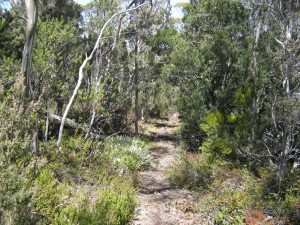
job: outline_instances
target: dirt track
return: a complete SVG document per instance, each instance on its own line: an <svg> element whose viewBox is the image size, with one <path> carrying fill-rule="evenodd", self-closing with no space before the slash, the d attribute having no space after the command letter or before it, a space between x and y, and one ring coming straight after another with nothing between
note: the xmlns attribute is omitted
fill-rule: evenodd
<svg viewBox="0 0 300 225"><path fill-rule="evenodd" d="M145 135L151 136L154 142L154 147L151 148L153 159L149 169L140 173L140 192L138 197L140 204L136 211L135 219L131 223L135 225L174 225L205 224L203 216L195 212L196 198L191 191L183 189L178 189L171 186L166 176L171 167L178 159L176 155L181 150L176 145L176 131L180 125L177 116L173 115L168 121L164 120L158 120L152 121L149 125L156 128L151 130L146 128Z"/></svg>

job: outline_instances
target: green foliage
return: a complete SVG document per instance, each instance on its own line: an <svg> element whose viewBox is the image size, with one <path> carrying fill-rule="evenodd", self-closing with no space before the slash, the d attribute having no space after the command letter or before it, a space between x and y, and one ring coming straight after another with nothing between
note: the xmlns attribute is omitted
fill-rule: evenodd
<svg viewBox="0 0 300 225"><path fill-rule="evenodd" d="M80 5L74 1L64 0L41 0L40 2L39 9L40 13L39 11L40 16L43 21L54 18L56 19L60 19L61 21L70 22L68 21L75 22L80 22L81 17L81 13L83 9Z"/></svg>
<svg viewBox="0 0 300 225"><path fill-rule="evenodd" d="M209 135L213 135L219 131L223 127L224 123L224 118L222 114L218 111L214 111L207 114L204 120L205 122L200 125L201 129Z"/></svg>
<svg viewBox="0 0 300 225"><path fill-rule="evenodd" d="M111 159L113 163L119 170L124 171L128 171L135 172L144 168L150 165L151 157L146 143L138 139L124 136L117 136L107 140L104 144L104 151L108 154Z"/></svg>
<svg viewBox="0 0 300 225"><path fill-rule="evenodd" d="M41 164L35 157L30 147L33 135L36 113L36 109L35 105L20 103L19 100L23 93L23 79L18 77L11 88L4 91L7 93L0 93L0 167L0 222L6 224L9 220L13 224L30 224L27 221L33 220L34 216L31 211L31 197L33 193L31 186L31 181L35 176L37 167ZM0 90L5 90L0 82Z"/></svg>
<svg viewBox="0 0 300 225"><path fill-rule="evenodd" d="M274 186L275 179L274 179L271 171L263 167L259 168L259 178L250 173L247 168L232 168L232 165L220 161L220 162L212 164L208 162L213 178L206 188L206 192L200 192L201 206L199 210L206 214L212 215L213 219L212 223L219 224L244 224L246 212L250 209L258 209L265 213L266 216L270 215L275 221L279 220L289 221L294 225L295 218L299 218L297 213L297 209L299 204L299 182L288 182L290 186L284 193L276 194L270 187L270 185ZM196 175L188 174L192 176ZM285 224L289 222L284 222Z"/></svg>
<svg viewBox="0 0 300 225"><path fill-rule="evenodd" d="M204 130L207 135L207 137L200 147L200 150L204 153L209 153L213 155L217 155L217 154L225 156L230 154L232 153L233 145L231 141L226 135L226 131L224 130L225 124L225 120L223 115L218 111L215 111L208 113L204 120L206 121L200 125L201 129Z"/></svg>
<svg viewBox="0 0 300 225"><path fill-rule="evenodd" d="M213 219L215 224L226 225L234 224L235 225L244 224L245 213L247 209L251 208L256 206L257 199L259 199L258 194L259 190L257 190L258 186L258 183L253 176L248 173L248 171L240 169L229 169L226 167L218 165L213 171L214 177L214 181L211 183L210 188L211 192L206 196L205 203L206 207L204 211L208 212L213 214Z"/></svg>
<svg viewBox="0 0 300 225"><path fill-rule="evenodd" d="M238 208L230 206L229 207L223 206L225 207L222 207L219 213L214 217L215 223L215 224L220 225L241 225L245 224L244 221L243 217L244 211Z"/></svg>
<svg viewBox="0 0 300 225"><path fill-rule="evenodd" d="M6 86L6 92L10 87L16 80L16 75L18 74L20 67L20 62L12 58L3 56L3 57L0 61L1 62L0 67L0 71L2 84Z"/></svg>
<svg viewBox="0 0 300 225"><path fill-rule="evenodd" d="M201 191L205 191L213 180L212 168L206 161L203 157L199 159L196 158L192 159L193 155L183 155L178 163L174 165L168 175L170 182L174 185L178 187L185 187L194 190Z"/></svg>
<svg viewBox="0 0 300 225"><path fill-rule="evenodd" d="M235 97L234 101L237 106L242 107L247 107L249 104L252 93L252 91L250 87L249 86L245 88L239 88L235 93Z"/></svg>
<svg viewBox="0 0 300 225"><path fill-rule="evenodd" d="M11 58L15 60L20 60L22 56L23 45L24 41L23 28L23 21L17 18L21 13L17 7L14 7L14 11L10 11L6 10L2 11L0 7L0 66L3 59L4 58Z"/></svg>
<svg viewBox="0 0 300 225"><path fill-rule="evenodd" d="M151 46L152 46L152 51L154 51L159 55L163 55L169 53L173 51L177 41L179 37L179 34L177 30L169 28L164 28L166 29L162 29L158 30L157 34L148 38L147 39L148 44Z"/></svg>
<svg viewBox="0 0 300 225"><path fill-rule="evenodd" d="M111 225L120 224L127 224L131 218L133 214L135 206L135 198L133 192L126 193L119 193L120 191L107 190L103 190L99 192L100 197L96 203L95 208L95 212L98 216L98 220L95 220L97 224L113 224Z"/></svg>
<svg viewBox="0 0 300 225"><path fill-rule="evenodd" d="M234 94L239 88L247 85L248 69L250 63L247 38L248 33L247 26L247 12L243 6L237 1L227 0L225 1L219 0L210 1L192 2L185 9L186 13L184 19L184 30L178 40L176 46L170 54L170 63L165 67L164 72L169 74L170 80L180 86L178 102L177 107L183 122L182 131L182 137L190 150L196 150L200 146L207 151L219 151L223 154L228 155L232 152L232 145L235 140L232 140L232 128L227 127L227 116L231 113L235 113L236 107ZM222 116L224 121L206 121L204 119L211 120L214 115L207 112L218 111ZM205 126L215 126L210 123L220 123L217 128L210 127L211 131L205 131Z"/></svg>
<svg viewBox="0 0 300 225"><path fill-rule="evenodd" d="M30 224L30 221L34 221L34 215L32 214L31 201L32 196L34 192L31 188L31 179L34 174L34 170L32 168L34 167L33 163L27 167L23 168L19 168L13 165L7 166L3 166L3 158L1 158L0 187L0 213L1 211L0 222L2 224L7 224L9 221L13 224Z"/></svg>
<svg viewBox="0 0 300 225"><path fill-rule="evenodd" d="M76 28L70 23L65 23L65 21L54 19L39 22L38 25L39 33L36 42L37 47L33 49L33 66L35 85L44 93L38 93L43 95L47 99L55 99L57 104L69 97L69 88L70 82L67 81L76 74L79 66L79 61L81 58L81 54L77 48Z"/></svg>
<svg viewBox="0 0 300 225"><path fill-rule="evenodd" d="M35 208L39 213L42 217L43 222L49 224L59 224L59 220L61 209L62 201L68 197L68 185L63 183L59 183L53 172L46 169L43 169L35 181L36 189L36 194L34 200L35 204Z"/></svg>
<svg viewBox="0 0 300 225"><path fill-rule="evenodd" d="M174 94L176 96L178 92L177 89L166 83L162 83L160 84L156 84L153 100L149 106L149 116L152 118L168 118L169 115L177 111L175 106L176 102L176 98L174 98ZM145 101L146 103L146 98Z"/></svg>
<svg viewBox="0 0 300 225"><path fill-rule="evenodd" d="M178 109L182 122L181 132L181 136L184 142L187 147L187 149L193 151L198 150L199 146L206 136L202 129L200 129L199 124L203 123L203 119L207 110L204 104L203 98L200 92L194 91L194 90L199 88L200 82L196 81L187 85L180 90L179 98L177 104Z"/></svg>
<svg viewBox="0 0 300 225"><path fill-rule="evenodd" d="M4 95L4 89L1 84L0 125L0 200L1 224L7 224L8 220L12 224L80 224L127 224L133 213L136 204L133 177L129 176L122 177L101 171L109 170L112 165L112 158L100 158L103 162L107 160L106 164L93 164L89 162L90 169L82 168L84 160L90 152L91 148L97 147L100 143L94 143L90 140L84 142L82 137L78 135L64 140L61 153L57 153L55 142L40 143L40 154L37 158L30 148L34 129L35 121L37 117L34 107L30 104L20 107L19 98L23 92L23 79L18 78L13 89ZM143 154L147 144L138 140L127 139L127 148L123 153L123 161L127 169L134 170L143 167L148 158ZM99 190L94 193L88 188L77 193L78 183L77 179L82 177L97 186ZM89 197L92 193L96 202L91 204ZM125 158L127 152L133 160L133 163Z"/></svg>
<svg viewBox="0 0 300 225"><path fill-rule="evenodd" d="M108 186L94 193L82 189L75 193L74 187L65 182L59 182L54 173L48 170L44 169L37 178L35 182L36 192L34 200L35 204L35 209L41 217L40 220L47 224L70 224L90 225L88 224L101 225L107 224L118 225L127 224L131 218L136 204L135 191L131 183L120 178L116 178L107 184ZM94 195L95 202L91 204L89 195Z"/></svg>

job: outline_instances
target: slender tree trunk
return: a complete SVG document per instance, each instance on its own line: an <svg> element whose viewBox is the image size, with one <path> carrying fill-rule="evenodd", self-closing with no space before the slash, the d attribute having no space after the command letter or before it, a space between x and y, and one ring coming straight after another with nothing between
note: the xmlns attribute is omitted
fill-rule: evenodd
<svg viewBox="0 0 300 225"><path fill-rule="evenodd" d="M287 171L288 163L289 156L291 152L291 148L292 134L290 127L288 126L286 129L284 137L284 143L282 151L280 156L279 157L278 171L277 176L279 187L279 189L281 189L283 181L284 181L287 175Z"/></svg>
<svg viewBox="0 0 300 225"><path fill-rule="evenodd" d="M103 73L99 72L102 70L100 69L102 57L102 53L99 51L96 55L96 71L95 84L95 98L93 103L92 116L90 121L89 128L85 136L85 140L87 140L92 129L96 115L96 108L98 101L99 101L98 96L100 90L100 86L102 79L102 77Z"/></svg>
<svg viewBox="0 0 300 225"><path fill-rule="evenodd" d="M47 115L45 129L44 138L44 142L48 142L48 138L49 126L49 119L50 107L50 103L48 99L47 101Z"/></svg>
<svg viewBox="0 0 300 225"><path fill-rule="evenodd" d="M262 13L264 5L262 4L258 12L258 21L255 30L254 39L255 37L253 48L251 68L251 85L252 93L251 100L252 128L252 141L256 141L257 120L257 86L256 82L257 78L257 64L258 48L262 23Z"/></svg>
<svg viewBox="0 0 300 225"><path fill-rule="evenodd" d="M136 27L135 44L135 56L134 65L135 63L134 70L134 89L135 97L134 102L135 120L134 122L135 126L135 134L138 134L139 130L138 124L139 120L139 83L139 74L138 57L138 50L139 52L138 46L138 42L139 40L138 35L138 31Z"/></svg>
<svg viewBox="0 0 300 225"><path fill-rule="evenodd" d="M25 0L27 19L25 38L25 42L23 52L21 69L21 73L25 78L25 97L28 98L32 98L34 94L31 84L31 75L32 55L33 43L34 39L34 35L37 29L38 11L38 0Z"/></svg>
<svg viewBox="0 0 300 225"><path fill-rule="evenodd" d="M37 29L38 11L38 0L25 0L26 12L27 16L25 36L25 40L22 58L21 73L24 78L25 91L24 96L26 100L34 99L34 93L31 84L31 77L32 57L32 53L34 38ZM32 151L39 155L38 131L39 129L39 121L38 119L35 121L35 125L33 137L32 141L31 146Z"/></svg>
<svg viewBox="0 0 300 225"><path fill-rule="evenodd" d="M99 60L96 53L96 66L97 66L96 70L96 74L95 97L93 105L91 121L90 122L88 131L85 136L85 139L86 141L89 136L90 131L91 132L94 122L96 115L96 105L98 101L98 95L100 90L100 86L102 79L102 77L106 75L110 70L111 66L111 59L108 57L112 57L109 55L107 57L107 65L104 74L100 72L100 65L102 61L102 55ZM112 46L111 55L113 55L115 49L118 41L121 34L121 29L122 21L125 16L124 14L120 17L117 31L115 35L114 41ZM100 77L99 75L100 73Z"/></svg>

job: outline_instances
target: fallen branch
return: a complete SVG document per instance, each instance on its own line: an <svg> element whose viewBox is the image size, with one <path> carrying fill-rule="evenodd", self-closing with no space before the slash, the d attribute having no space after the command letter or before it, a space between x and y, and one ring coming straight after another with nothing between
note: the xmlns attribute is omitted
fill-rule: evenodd
<svg viewBox="0 0 300 225"><path fill-rule="evenodd" d="M61 121L57 143L58 150L60 150L60 148L62 141L63 132L64 128L64 124L66 120L69 111L80 87L83 79L83 70L88 62L91 60L94 54L98 48L103 35L104 31L106 27L113 19L115 17L121 14L127 13L128 12L133 11L149 3L150 2L146 2L134 8L124 10L120 12L115 13L104 25L101 30L97 40L92 51L88 57L87 55L85 59L80 67L79 71L79 75L78 79L77 84L69 101L65 110L62 118Z"/></svg>
<svg viewBox="0 0 300 225"><path fill-rule="evenodd" d="M84 124L84 125L78 123L71 119L67 118L65 118L65 120L64 125L68 127L81 130L85 132L87 132L88 128L88 126ZM61 124L62 120L62 117L54 114L50 112L49 113L49 119L52 123L57 124ZM103 135L99 134L96 132L91 132L90 135L91 138L94 139L101 140L105 140L107 137Z"/></svg>
<svg viewBox="0 0 300 225"><path fill-rule="evenodd" d="M70 127L75 129L79 129L83 131L86 131L87 129L88 128L84 125L78 123L71 119L67 118L65 118L65 120L64 125L68 127ZM56 124L61 124L62 120L62 117L54 114L50 112L49 115L49 117L50 121Z"/></svg>

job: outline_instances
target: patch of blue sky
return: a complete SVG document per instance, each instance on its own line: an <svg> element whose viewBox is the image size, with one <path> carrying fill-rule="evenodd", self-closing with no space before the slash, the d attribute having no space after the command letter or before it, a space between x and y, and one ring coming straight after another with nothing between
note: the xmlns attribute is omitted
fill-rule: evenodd
<svg viewBox="0 0 300 225"><path fill-rule="evenodd" d="M180 6L177 6L181 3L185 3L189 1L190 0L171 0L172 10L172 16L175 18L182 18L183 15L182 10ZM5 0L0 0L0 7L7 10L11 7L9 1ZM85 5L92 1L90 0L76 0L74 1L80 4Z"/></svg>
<svg viewBox="0 0 300 225"><path fill-rule="evenodd" d="M8 10L12 7L11 6L9 2L10 1L4 0L0 0L0 8Z"/></svg>
<svg viewBox="0 0 300 225"><path fill-rule="evenodd" d="M189 1L190 0L171 0L172 10L172 16L175 18L182 18L183 15L182 10L180 6L177 6L181 3L185 3ZM92 0L75 0L75 2L76 2L83 5L87 4Z"/></svg>

